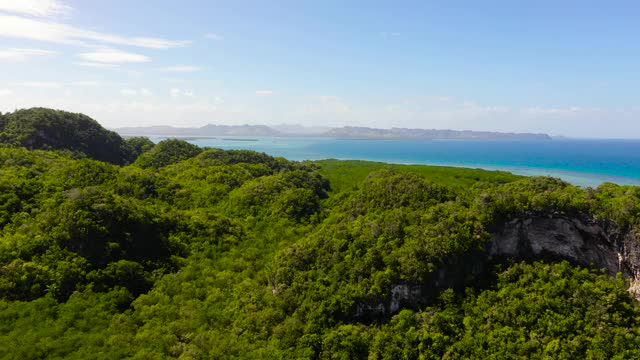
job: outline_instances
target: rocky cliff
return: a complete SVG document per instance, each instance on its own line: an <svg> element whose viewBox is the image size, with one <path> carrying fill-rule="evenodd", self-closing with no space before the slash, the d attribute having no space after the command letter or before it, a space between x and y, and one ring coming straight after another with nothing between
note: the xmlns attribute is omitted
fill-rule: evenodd
<svg viewBox="0 0 640 360"><path fill-rule="evenodd" d="M630 290L636 297L640 297L640 237L632 230L622 231L607 223L549 216L551 217L536 217L524 219L515 219L507 223L500 231L493 234L487 246L487 258L494 261L504 259L527 260L567 260L576 265L604 268L609 275L615 276L618 272L630 280Z"/></svg>
<svg viewBox="0 0 640 360"><path fill-rule="evenodd" d="M397 284L392 287L388 298L383 301L357 305L353 312L356 317L376 318L396 313L403 308L414 308L432 303L440 292L449 288L462 289L467 286L482 286L490 276L490 272L494 264L516 261L533 261L537 260L556 261L566 260L576 265L601 268L613 277L620 273L629 280L629 291L640 300L640 235L632 230L621 230L607 223L586 219L579 219L556 216L537 216L533 217L513 219L492 233L483 251L479 251L441 263L424 284L411 283Z"/></svg>

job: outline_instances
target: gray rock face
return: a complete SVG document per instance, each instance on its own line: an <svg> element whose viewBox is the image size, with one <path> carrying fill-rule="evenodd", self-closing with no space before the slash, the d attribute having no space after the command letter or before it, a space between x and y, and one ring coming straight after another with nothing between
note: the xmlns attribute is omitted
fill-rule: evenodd
<svg viewBox="0 0 640 360"><path fill-rule="evenodd" d="M485 247L485 252L475 253L441 264L424 286L416 284L397 284L391 288L389 299L375 303L357 305L354 313L355 317L378 317L396 313L403 308L415 308L432 302L440 292L449 288L460 288L470 285L474 280L486 274L493 264L508 260L523 261L545 260L552 261L566 260L577 265L602 268L611 276L621 273L630 280L630 293L640 300L640 234L633 231L622 232L618 229L607 224L593 221L555 216L539 216L514 219L492 234Z"/></svg>
<svg viewBox="0 0 640 360"><path fill-rule="evenodd" d="M586 224L579 220L563 218L539 218L516 219L506 224L501 232L492 234L491 239L487 246L487 253L490 259L507 257L519 260L536 260L540 259L559 260L567 260L575 264L586 266L594 266L604 268L611 275L622 272L629 276L621 250L615 240L597 224Z"/></svg>
<svg viewBox="0 0 640 360"><path fill-rule="evenodd" d="M629 291L634 295L636 299L640 300L640 234L634 231L629 231L622 239L622 248L620 252L620 260L623 266L627 270L624 275L630 277L630 286Z"/></svg>
<svg viewBox="0 0 640 360"><path fill-rule="evenodd" d="M394 286L391 291L391 300L389 306L389 313L395 313L399 311L403 302L411 303L416 301L421 295L421 291L420 287L404 284Z"/></svg>
<svg viewBox="0 0 640 360"><path fill-rule="evenodd" d="M353 315L358 318L364 317L371 318L375 318L382 317L386 315L396 313L403 308L414 307L418 304L422 303L423 297L423 293L420 286L407 284L401 284L393 286L391 292L390 300L367 304L360 304L356 305Z"/></svg>
<svg viewBox="0 0 640 360"><path fill-rule="evenodd" d="M490 259L509 258L520 260L554 259L567 260L575 264L585 266L593 266L605 269L609 275L615 276L618 272L630 280L629 292L640 301L640 235L632 229L624 232L603 224L581 220L558 217L537 217L525 219L516 219L506 224L501 231L493 234L487 246L488 255Z"/></svg>

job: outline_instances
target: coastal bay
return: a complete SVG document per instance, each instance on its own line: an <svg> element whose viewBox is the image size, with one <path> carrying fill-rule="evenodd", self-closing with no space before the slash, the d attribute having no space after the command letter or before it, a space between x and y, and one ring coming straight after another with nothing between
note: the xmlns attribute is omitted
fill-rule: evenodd
<svg viewBox="0 0 640 360"><path fill-rule="evenodd" d="M557 177L576 185L595 187L606 181L622 185L640 185L640 140L574 139L557 139L550 141L502 140L434 140L430 141L408 140L365 140L310 137L252 137L250 141L242 141L244 137L208 138L187 138L186 140L201 147L212 147L226 149L244 149L253 150L298 161L305 160L337 159L342 160L363 160L399 164L418 164L476 168L506 171L525 176L546 176ZM166 137L151 137L152 141L157 142Z"/></svg>

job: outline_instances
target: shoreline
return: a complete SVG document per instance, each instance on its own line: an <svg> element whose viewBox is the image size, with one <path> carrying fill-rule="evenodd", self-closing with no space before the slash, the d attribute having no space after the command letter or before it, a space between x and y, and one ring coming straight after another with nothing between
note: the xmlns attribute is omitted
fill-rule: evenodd
<svg viewBox="0 0 640 360"><path fill-rule="evenodd" d="M583 187L596 187L605 182L609 182L621 185L640 186L640 177L632 177L607 173L601 173L569 169L551 168L538 166L489 164L481 162L449 162L430 159L421 160L416 158L405 160L373 153L370 157L362 153L351 155L347 153L337 154L331 151L318 150L313 148L314 140L324 143L334 141L340 143L345 139L311 138L294 138L254 137L247 141L248 137L235 137L215 138L202 136L197 138L183 139L201 147L216 147L224 149L244 149L267 153L272 156L283 157L289 160L300 161L308 160L313 161L329 159L344 160L356 160L403 165L420 165L480 169L490 171L504 171L523 176L547 176L559 178L571 184ZM396 141L395 140L367 140L366 143L378 141L386 143ZM157 141L161 139L160 137L150 139ZM514 143L514 141L507 141L504 143ZM465 140L452 141L457 143ZM292 144L287 140L293 140ZM445 143L450 141L444 140ZM567 140L559 140L563 142Z"/></svg>
<svg viewBox="0 0 640 360"><path fill-rule="evenodd" d="M354 158L326 158L324 159L307 159L307 161L337 160L340 161L362 161L394 165L426 166L441 167L447 167L471 169L478 169L488 171L497 171L508 172L517 175L530 177L543 176L547 176L561 179L573 185L584 187L596 187L604 183L608 182L623 186L640 186L640 178L635 178L622 176L603 174L576 171L531 167L521 167L501 166L477 164L460 164L425 162L401 162L385 160L374 160Z"/></svg>

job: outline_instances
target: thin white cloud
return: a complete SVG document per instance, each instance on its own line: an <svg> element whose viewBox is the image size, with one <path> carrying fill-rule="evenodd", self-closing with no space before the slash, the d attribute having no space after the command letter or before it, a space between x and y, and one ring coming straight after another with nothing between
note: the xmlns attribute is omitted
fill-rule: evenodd
<svg viewBox="0 0 640 360"><path fill-rule="evenodd" d="M116 45L134 46L139 47L157 49L167 49L186 46L191 41L177 41L158 38L146 37L129 37L81 29L70 25L10 15L0 15L0 37L5 37L26 39L63 44L83 46L89 46L94 42Z"/></svg>
<svg viewBox="0 0 640 360"><path fill-rule="evenodd" d="M120 90L120 94L121 94L125 96L150 96L152 95L151 90L150 90L146 88L141 88L139 89L124 89Z"/></svg>
<svg viewBox="0 0 640 360"><path fill-rule="evenodd" d="M115 49L100 49L92 52L83 53L79 54L79 57L87 61L94 63L105 63L109 64L120 63L144 63L152 61L149 57L140 54L130 53Z"/></svg>
<svg viewBox="0 0 640 360"><path fill-rule="evenodd" d="M597 108L587 108L587 109L579 107L571 106L572 107L556 108L534 107L530 107L523 109L523 113L530 115L538 116L571 115L579 114L585 112L594 112L600 110Z"/></svg>
<svg viewBox="0 0 640 360"><path fill-rule="evenodd" d="M91 87L100 86L104 86L105 84L104 82L100 81L87 80L85 81L74 81L70 83L71 85L76 86L86 86Z"/></svg>
<svg viewBox="0 0 640 360"><path fill-rule="evenodd" d="M0 60L5 60L9 61L22 62L28 61L36 57L54 56L58 54L57 52L53 51L37 49L19 48L9 48L4 50L0 50Z"/></svg>
<svg viewBox="0 0 640 360"><path fill-rule="evenodd" d="M30 88L49 89L58 89L72 87L82 88L83 87L96 87L119 86L127 86L126 83L111 82L107 81L95 80L80 80L76 81L61 82L53 81L26 81L22 82L14 83L14 85ZM140 93L148 92L147 88L140 89Z"/></svg>
<svg viewBox="0 0 640 360"><path fill-rule="evenodd" d="M55 0L0 0L0 11L1 11L39 17L60 16L69 16L73 8L61 1Z"/></svg>
<svg viewBox="0 0 640 360"><path fill-rule="evenodd" d="M58 82L33 81L29 81L27 82L23 82L21 85L25 87L43 89L58 89L63 87L63 84Z"/></svg>
<svg viewBox="0 0 640 360"><path fill-rule="evenodd" d="M129 96L134 96L138 94L138 91L133 89L123 89L119 91L122 95Z"/></svg>
<svg viewBox="0 0 640 360"><path fill-rule="evenodd" d="M200 71L202 69L200 67L187 65L176 65L178 66L173 66L167 67L162 69L162 71L169 72L183 73L194 72Z"/></svg>
<svg viewBox="0 0 640 360"><path fill-rule="evenodd" d="M148 96L152 95L151 91L149 89L145 88L142 88L138 89L124 89L120 90L120 94L127 96Z"/></svg>
<svg viewBox="0 0 640 360"><path fill-rule="evenodd" d="M211 33L207 33L204 37L211 40L220 41L224 40L224 36L220 35L221 34Z"/></svg>
<svg viewBox="0 0 640 360"><path fill-rule="evenodd" d="M398 32L380 32L380 36L384 39L393 38L401 36L402 35Z"/></svg>
<svg viewBox="0 0 640 360"><path fill-rule="evenodd" d="M277 94L278 93L272 90L258 90L254 93L258 96L272 96Z"/></svg>
<svg viewBox="0 0 640 360"><path fill-rule="evenodd" d="M113 68L117 66L116 64L101 63L93 62L76 62L73 64L80 66L94 68Z"/></svg>
<svg viewBox="0 0 640 360"><path fill-rule="evenodd" d="M352 112L351 106L344 100L338 96L326 95L321 96L314 96L308 97L308 102L303 107L303 112L307 114L312 114L331 115L335 116L342 115Z"/></svg>
<svg viewBox="0 0 640 360"><path fill-rule="evenodd" d="M9 89L0 89L0 97L3 96L8 96L13 94L13 91Z"/></svg>
<svg viewBox="0 0 640 360"><path fill-rule="evenodd" d="M194 92L191 90L182 90L178 88L172 88L171 90L170 88L169 94L171 97L176 98L184 96L185 97L194 97Z"/></svg>

